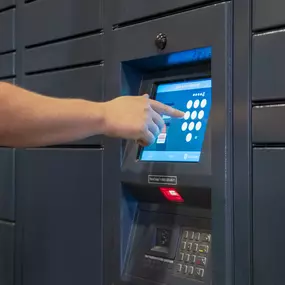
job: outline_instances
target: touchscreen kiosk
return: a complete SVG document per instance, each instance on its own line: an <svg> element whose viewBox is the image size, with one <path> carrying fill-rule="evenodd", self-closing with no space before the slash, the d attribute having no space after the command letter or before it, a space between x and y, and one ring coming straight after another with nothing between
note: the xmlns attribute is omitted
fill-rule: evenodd
<svg viewBox="0 0 285 285"><path fill-rule="evenodd" d="M135 281L135 284L178 284L187 284L211 284L211 193L209 185L205 186L208 176L207 159L210 155L209 138L211 129L210 116L212 101L212 79L210 73L199 76L183 77L164 77L152 78L148 81L143 82L140 94L148 92L153 99L184 112L184 118L172 118L162 114L165 124L153 145L141 148L131 141L126 148L122 168L124 186L138 202L138 209L134 217L131 236L124 240L129 240L123 275L126 281ZM130 208L126 208L125 216L129 218ZM126 233L126 223L122 235Z"/></svg>
<svg viewBox="0 0 285 285"><path fill-rule="evenodd" d="M140 149L139 160L143 161L162 162L182 162L195 163L199 162L203 145L204 138L211 107L211 79L207 78L196 80L189 80L167 83L160 83L154 86L154 99L174 108L185 111L184 119L174 119L163 114L165 124L163 129L156 140L155 143L147 147Z"/></svg>

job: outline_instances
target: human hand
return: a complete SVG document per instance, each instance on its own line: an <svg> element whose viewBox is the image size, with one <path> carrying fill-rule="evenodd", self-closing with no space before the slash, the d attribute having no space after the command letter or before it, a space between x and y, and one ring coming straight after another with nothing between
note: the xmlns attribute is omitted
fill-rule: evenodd
<svg viewBox="0 0 285 285"><path fill-rule="evenodd" d="M113 137L119 137L125 139L131 139L137 141L140 145L145 146L149 145L155 142L156 137L159 135L164 125L162 115L165 115L177 118L183 117L184 113L171 107L154 100L149 99L149 95L144 95L142 96L122 96L108 102L104 103L105 108L104 117L105 130L104 134Z"/></svg>

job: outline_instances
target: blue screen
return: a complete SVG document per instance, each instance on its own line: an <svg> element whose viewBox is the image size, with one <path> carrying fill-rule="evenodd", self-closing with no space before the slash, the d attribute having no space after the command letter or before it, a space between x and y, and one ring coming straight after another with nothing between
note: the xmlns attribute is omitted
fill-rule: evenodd
<svg viewBox="0 0 285 285"><path fill-rule="evenodd" d="M212 80L208 78L207 79L183 81L172 83L158 84L155 96L156 100L185 112L184 118L180 119L174 119L167 116L163 116L165 125L162 131L156 140L155 143L142 149L140 153L140 161L147 161L174 162L199 162L211 107Z"/></svg>

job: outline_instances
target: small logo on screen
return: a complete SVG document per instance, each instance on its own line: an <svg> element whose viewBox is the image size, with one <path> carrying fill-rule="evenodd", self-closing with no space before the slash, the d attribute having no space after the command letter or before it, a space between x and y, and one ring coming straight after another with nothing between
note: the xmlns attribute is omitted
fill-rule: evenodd
<svg viewBox="0 0 285 285"><path fill-rule="evenodd" d="M151 184L160 184L173 185L177 185L177 176L166 176L152 175L148 175L148 183Z"/></svg>

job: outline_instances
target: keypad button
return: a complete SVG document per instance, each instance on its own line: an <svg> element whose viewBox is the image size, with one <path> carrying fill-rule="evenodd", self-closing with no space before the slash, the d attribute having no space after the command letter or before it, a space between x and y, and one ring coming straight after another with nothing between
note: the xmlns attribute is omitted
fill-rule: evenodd
<svg viewBox="0 0 285 285"><path fill-rule="evenodd" d="M186 229L186 231L184 231L183 236L184 239L188 239L189 235L189 233Z"/></svg>
<svg viewBox="0 0 285 285"><path fill-rule="evenodd" d="M194 255L190 255L190 260L188 261L192 264L194 264L196 260L196 256Z"/></svg>
<svg viewBox="0 0 285 285"><path fill-rule="evenodd" d="M189 262L190 260L190 254L185 254L185 262Z"/></svg>
<svg viewBox="0 0 285 285"><path fill-rule="evenodd" d="M194 271L194 267L193 266L189 266L188 269L188 273L189 275L193 275Z"/></svg>
<svg viewBox="0 0 285 285"><path fill-rule="evenodd" d="M202 234L202 241L205 242L210 242L211 240L211 235L209 234Z"/></svg>
<svg viewBox="0 0 285 285"><path fill-rule="evenodd" d="M184 250L186 249L186 245L187 243L186 242L182 242L181 245L181 249Z"/></svg>
<svg viewBox="0 0 285 285"><path fill-rule="evenodd" d="M182 252L180 252L179 255L179 260L182 261L183 261L184 257L184 253Z"/></svg>
<svg viewBox="0 0 285 285"><path fill-rule="evenodd" d="M187 274L188 268L187 264L186 266L185 264L183 267L183 273L186 274Z"/></svg>
<svg viewBox="0 0 285 285"><path fill-rule="evenodd" d="M195 268L195 275L200 278L203 278L204 276L204 269L202 268Z"/></svg>
<svg viewBox="0 0 285 285"><path fill-rule="evenodd" d="M187 239L192 240L194 239L194 234L196 234L192 231L189 231L189 238Z"/></svg>
<svg viewBox="0 0 285 285"><path fill-rule="evenodd" d="M192 248L193 252L197 252L198 250L198 244L196 243L194 243Z"/></svg>
<svg viewBox="0 0 285 285"><path fill-rule="evenodd" d="M194 240L195 239L197 241L201 240L200 239L201 234L198 232L196 233L195 234Z"/></svg>
<svg viewBox="0 0 285 285"><path fill-rule="evenodd" d="M196 265L205 266L206 265L206 261L207 261L206 257L202 257L198 256L196 260Z"/></svg>
<svg viewBox="0 0 285 285"><path fill-rule="evenodd" d="M209 247L206 245L200 245L199 248L198 252L199 250L199 253L208 253Z"/></svg>
<svg viewBox="0 0 285 285"><path fill-rule="evenodd" d="M177 266L176 271L180 273L182 270L182 264L177 264Z"/></svg>
<svg viewBox="0 0 285 285"><path fill-rule="evenodd" d="M192 243L190 242L188 242L187 245L187 251L191 251L192 247Z"/></svg>

